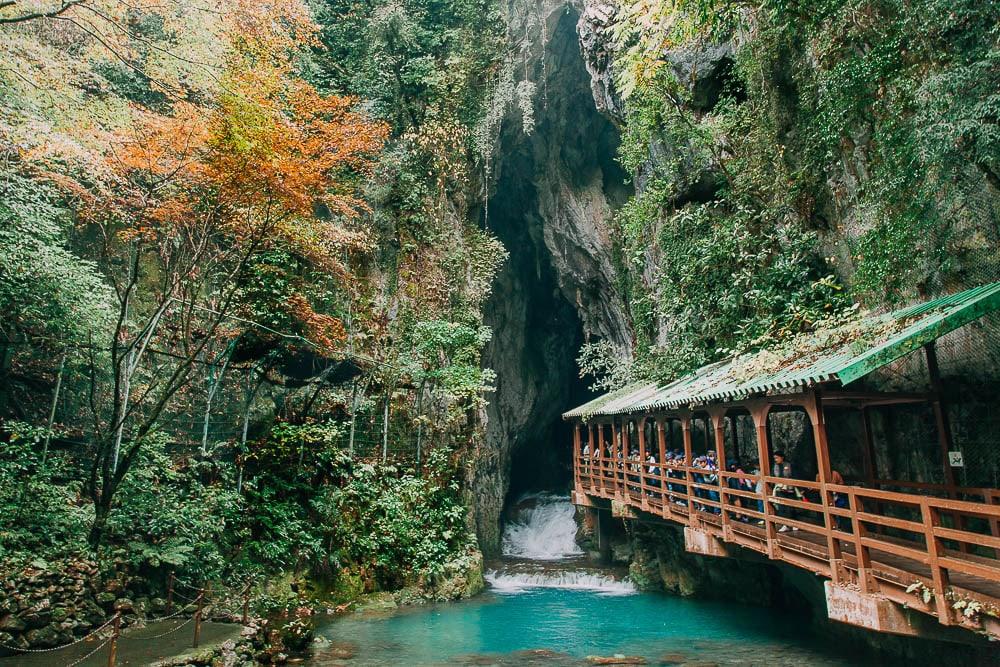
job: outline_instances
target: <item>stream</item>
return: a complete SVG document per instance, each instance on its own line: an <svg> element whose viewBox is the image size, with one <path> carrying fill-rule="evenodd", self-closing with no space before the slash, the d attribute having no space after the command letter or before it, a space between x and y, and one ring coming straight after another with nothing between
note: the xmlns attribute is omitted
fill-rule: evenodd
<svg viewBox="0 0 1000 667"><path fill-rule="evenodd" d="M542 494L518 502L519 511L504 530L502 559L489 565L486 576L490 588L483 594L463 602L355 614L334 619L318 628L319 644L306 664L315 666L440 665L590 665L587 656L641 656L651 664L843 666L873 664L811 634L802 619L771 609L724 603L715 603L637 591L622 571L590 564L575 542L574 508L565 497Z"/></svg>

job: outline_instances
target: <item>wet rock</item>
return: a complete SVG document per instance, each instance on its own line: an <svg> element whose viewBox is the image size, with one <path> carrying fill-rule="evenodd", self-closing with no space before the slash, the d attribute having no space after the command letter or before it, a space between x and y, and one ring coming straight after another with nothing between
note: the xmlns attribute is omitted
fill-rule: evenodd
<svg viewBox="0 0 1000 667"><path fill-rule="evenodd" d="M25 634L25 638L29 645L33 647L46 648L51 648L70 641L69 639L64 637L57 626L50 625L39 629L29 631Z"/></svg>
<svg viewBox="0 0 1000 667"><path fill-rule="evenodd" d="M127 598L117 598L114 603L114 610L121 612L132 612L135 608L135 604L131 599Z"/></svg>
<svg viewBox="0 0 1000 667"><path fill-rule="evenodd" d="M27 627L23 620L12 614L9 614L0 618L0 631L13 634L17 634L23 632Z"/></svg>
<svg viewBox="0 0 1000 667"><path fill-rule="evenodd" d="M456 656L452 661L458 664L476 667L486 667L500 664L498 657L494 655L479 654L464 655Z"/></svg>
<svg viewBox="0 0 1000 667"><path fill-rule="evenodd" d="M321 652L322 657L336 659L345 660L352 659L357 653L358 646L350 642L340 641L331 641Z"/></svg>
<svg viewBox="0 0 1000 667"><path fill-rule="evenodd" d="M388 592L368 594L356 605L355 610L359 612L385 610L397 608L398 604L394 595Z"/></svg>
<svg viewBox="0 0 1000 667"><path fill-rule="evenodd" d="M646 659L641 656L635 656L616 655L612 656L587 656L586 660L591 664L600 665L644 665L648 664Z"/></svg>
<svg viewBox="0 0 1000 667"><path fill-rule="evenodd" d="M628 563L631 561L633 554L633 545L628 542L624 542L620 543L616 543L612 545L612 561L619 563Z"/></svg>
<svg viewBox="0 0 1000 667"><path fill-rule="evenodd" d="M70 615L72 611L64 607L60 607L53 610L51 614L51 618L52 622L59 623L64 622Z"/></svg>
<svg viewBox="0 0 1000 667"><path fill-rule="evenodd" d="M520 657L532 659L545 659L549 660L554 659L559 659L569 657L568 654L559 652L549 649L529 649L515 652L513 655Z"/></svg>
<svg viewBox="0 0 1000 667"><path fill-rule="evenodd" d="M662 665L675 665L682 664L687 662L687 656L681 653L666 653L659 658L659 663Z"/></svg>

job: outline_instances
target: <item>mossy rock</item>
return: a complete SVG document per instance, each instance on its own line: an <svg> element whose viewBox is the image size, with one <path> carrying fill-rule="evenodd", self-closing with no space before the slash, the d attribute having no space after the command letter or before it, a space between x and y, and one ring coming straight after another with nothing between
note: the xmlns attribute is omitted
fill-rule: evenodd
<svg viewBox="0 0 1000 667"><path fill-rule="evenodd" d="M398 608L398 605L395 594L391 592L379 592L365 595L360 598L355 607L355 611L361 612L372 611L380 611Z"/></svg>

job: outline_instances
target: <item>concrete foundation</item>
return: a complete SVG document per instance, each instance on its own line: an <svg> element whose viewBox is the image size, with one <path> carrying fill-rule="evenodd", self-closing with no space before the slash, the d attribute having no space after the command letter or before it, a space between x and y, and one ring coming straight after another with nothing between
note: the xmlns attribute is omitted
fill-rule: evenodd
<svg viewBox="0 0 1000 667"><path fill-rule="evenodd" d="M613 517L616 518L631 519L638 518L638 514L636 509L622 501L616 500L612 500L611 505L611 512Z"/></svg>
<svg viewBox="0 0 1000 667"><path fill-rule="evenodd" d="M922 634L912 621L901 605L879 596L867 594L826 581L824 585L829 619L880 632L899 635L916 636Z"/></svg>
<svg viewBox="0 0 1000 667"><path fill-rule="evenodd" d="M705 532L688 527L684 527L684 534L685 550L688 552L707 556L728 557L733 555L730 551L728 545L720 539Z"/></svg>

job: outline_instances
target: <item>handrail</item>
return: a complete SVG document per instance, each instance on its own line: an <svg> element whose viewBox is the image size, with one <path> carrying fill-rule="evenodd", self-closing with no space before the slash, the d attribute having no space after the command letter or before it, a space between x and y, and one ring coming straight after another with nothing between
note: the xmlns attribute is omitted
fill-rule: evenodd
<svg viewBox="0 0 1000 667"><path fill-rule="evenodd" d="M1000 583L1000 490L950 487L948 498L874 488L754 474L624 458L580 456L574 462L578 490L601 497L612 498L664 518L709 531L725 540L751 546L773 558L820 572L836 581L850 572L864 593L872 591L870 577L878 576L882 592L890 591L898 602L912 600L914 608L936 615L944 624L969 623L968 619L952 610L948 601L954 590L950 573L974 579L961 585L962 595L987 595L968 588L976 579ZM933 589L932 604L920 604L906 588L914 581ZM774 493L778 485L794 490L809 490L809 501ZM873 559L903 559L880 566L900 573L888 577L872 565ZM794 528L807 535L787 543L790 533L779 536L779 526ZM877 485L906 487L908 483L880 480ZM981 496L985 502L956 499L960 497ZM805 513L805 517L790 517L791 509ZM914 483L911 488L931 488L935 485ZM715 475L714 483L698 477ZM1000 599L986 597L998 606ZM959 545L960 553L947 545ZM736 535L732 527L743 526ZM732 479L741 483L731 487Z"/></svg>

